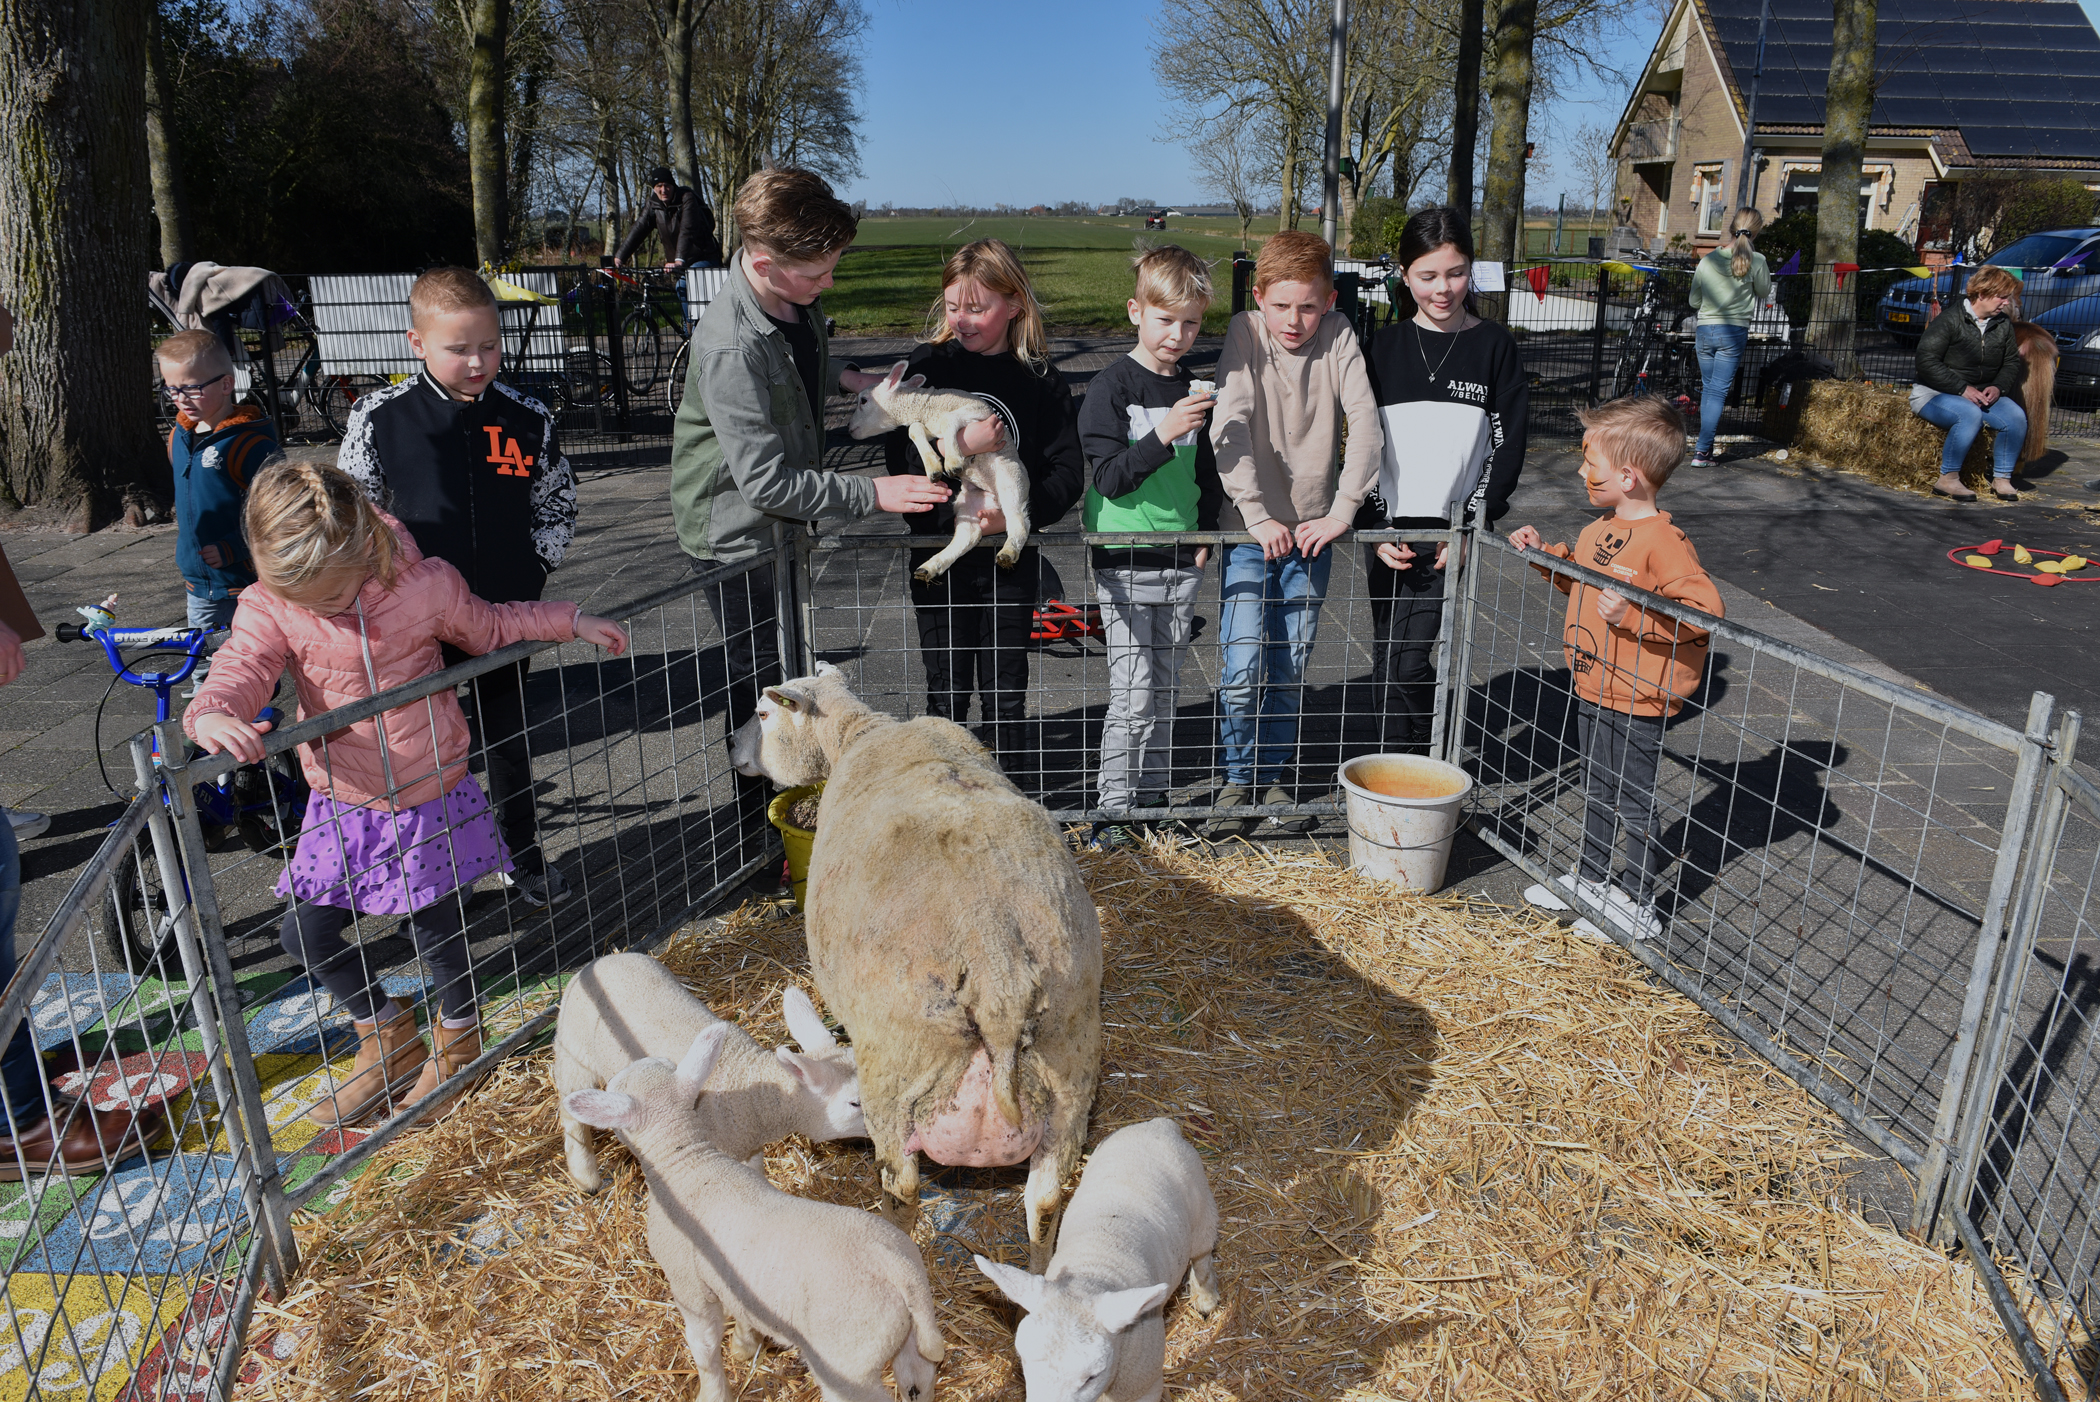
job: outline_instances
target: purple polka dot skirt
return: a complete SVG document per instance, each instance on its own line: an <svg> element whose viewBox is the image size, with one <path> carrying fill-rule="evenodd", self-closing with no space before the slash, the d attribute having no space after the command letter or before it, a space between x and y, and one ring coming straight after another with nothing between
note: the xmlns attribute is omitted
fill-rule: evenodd
<svg viewBox="0 0 2100 1402"><path fill-rule="evenodd" d="M276 884L277 895L369 914L411 914L490 873L512 870L511 858L498 832L489 800L471 775L442 796L399 812L339 803L318 790L312 793L295 853Z"/></svg>

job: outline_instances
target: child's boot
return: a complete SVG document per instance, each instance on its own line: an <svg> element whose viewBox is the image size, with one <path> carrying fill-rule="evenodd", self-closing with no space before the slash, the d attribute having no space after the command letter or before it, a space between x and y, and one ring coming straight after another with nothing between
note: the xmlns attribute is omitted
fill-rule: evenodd
<svg viewBox="0 0 2100 1402"><path fill-rule="evenodd" d="M463 1027L447 1027L441 1020L431 1028L436 1051L423 1065L421 1073L408 1099L409 1104L419 1103L434 1093L442 1082L471 1064L482 1054L481 1030L478 1021Z"/></svg>
<svg viewBox="0 0 2100 1402"><path fill-rule="evenodd" d="M360 1041L350 1076L335 1088L335 1092L309 1112L309 1120L326 1129L355 1122L376 1106L384 1105L390 1093L397 1094L411 1084L412 1074L429 1059L411 1010L390 1001L374 1022L352 1022Z"/></svg>

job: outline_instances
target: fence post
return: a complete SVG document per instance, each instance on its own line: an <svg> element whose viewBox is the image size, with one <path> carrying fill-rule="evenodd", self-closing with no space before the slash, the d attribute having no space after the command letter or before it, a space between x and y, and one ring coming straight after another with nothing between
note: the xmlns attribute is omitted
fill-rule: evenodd
<svg viewBox="0 0 2100 1402"><path fill-rule="evenodd" d="M1249 289L1254 263L1243 251L1234 253L1232 269L1233 273L1232 290L1232 310L1235 315L1247 309Z"/></svg>
<svg viewBox="0 0 2100 1402"><path fill-rule="evenodd" d="M2042 809L2022 858L2024 871L2006 946L1996 974L1995 995L1968 1082L1960 1125L1953 1143L1945 1189L1940 1198L1932 1237L1945 1248L1956 1236L1952 1218L1965 1210L1976 1184L2013 1033L2014 1016L2031 965L2055 853L2069 806L2069 798L2053 778L2056 770L2070 766L2079 737L2082 715L2072 710L2059 719L2054 748L2044 767Z"/></svg>
<svg viewBox="0 0 2100 1402"><path fill-rule="evenodd" d="M174 817L183 869L181 887L169 886L170 895L185 889L196 921L213 997L221 1012L220 1031L245 1136L258 1207L264 1290L281 1299L298 1266L298 1252L291 1226L291 1210L278 1169L256 1067L239 1009L239 988L229 958L206 846L186 767L173 762L188 749L178 722L166 721L155 727L164 760L165 792Z"/></svg>
<svg viewBox="0 0 2100 1402"><path fill-rule="evenodd" d="M2001 943L2017 871L2026 848L2028 831L2044 775L2042 762L2049 743L2054 697L2038 691L2032 697L2026 731L2012 783L1992 877L1978 933L1974 957L1944 1089L1936 1111L1932 1133L1920 1161L1910 1223L1913 1233L1930 1233L1942 1220L1941 1207L1949 1173L1949 1154L1970 1082L1988 997L2000 961Z"/></svg>
<svg viewBox="0 0 2100 1402"><path fill-rule="evenodd" d="M1597 270L1597 304L1592 333L1591 384L1589 403L1593 406L1600 402L1604 344L1607 320L1607 311L1610 288L1609 272L1600 261Z"/></svg>
<svg viewBox="0 0 2100 1402"><path fill-rule="evenodd" d="M806 654L807 635L802 627L797 576L803 567L802 532L783 523L776 522L774 528L774 562L772 570L779 649L784 676L809 675L814 669L814 659Z"/></svg>
<svg viewBox="0 0 2100 1402"><path fill-rule="evenodd" d="M1464 748L1465 723L1469 702L1472 642L1476 624L1478 597L1477 567L1482 553L1475 538L1489 529L1477 520L1461 541L1462 551L1459 561L1459 582L1464 588L1464 598L1457 622L1456 657L1446 650L1452 667L1446 682L1451 694L1446 707L1457 723L1445 725L1441 747L1432 746L1432 753L1446 762L1460 766ZM1454 586L1447 580L1447 590Z"/></svg>
<svg viewBox="0 0 2100 1402"><path fill-rule="evenodd" d="M1451 748L1450 737L1455 732L1452 687L1454 673L1450 665L1453 654L1460 644L1453 627L1458 611L1460 576L1467 563L1466 538L1455 534L1446 545L1446 567L1443 572L1439 632L1441 665L1434 694L1430 754L1442 758L1447 756ZM1463 529L1466 505L1462 502L1453 504L1448 514L1447 527L1455 533Z"/></svg>
<svg viewBox="0 0 2100 1402"><path fill-rule="evenodd" d="M601 437L604 432L604 385L597 374L599 358L596 345L598 333L592 273L587 266L582 270L578 285L578 302L585 335L586 363L590 377L594 429Z"/></svg>
<svg viewBox="0 0 2100 1402"><path fill-rule="evenodd" d="M624 328L621 321L621 302L616 281L607 294L607 329L616 423L620 440L627 441L629 434L628 378L625 365Z"/></svg>

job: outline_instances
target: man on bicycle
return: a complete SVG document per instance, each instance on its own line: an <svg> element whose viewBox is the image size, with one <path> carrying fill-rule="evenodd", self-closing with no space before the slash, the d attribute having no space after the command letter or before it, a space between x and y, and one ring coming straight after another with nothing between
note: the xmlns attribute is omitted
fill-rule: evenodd
<svg viewBox="0 0 2100 1402"><path fill-rule="evenodd" d="M637 222L619 245L612 260L614 268L621 267L652 230L658 233L666 258L663 270L674 274L692 266L712 266L721 263L722 251L716 235L715 219L697 190L679 186L669 168L657 167L646 176L651 193Z"/></svg>

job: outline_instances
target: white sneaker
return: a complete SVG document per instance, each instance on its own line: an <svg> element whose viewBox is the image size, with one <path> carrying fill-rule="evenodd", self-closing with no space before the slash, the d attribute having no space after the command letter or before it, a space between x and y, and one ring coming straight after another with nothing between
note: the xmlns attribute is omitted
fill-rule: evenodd
<svg viewBox="0 0 2100 1402"><path fill-rule="evenodd" d="M1644 906L1614 884L1604 888L1601 902L1607 922L1636 941L1654 941L1662 933L1662 923L1652 904Z"/></svg>
<svg viewBox="0 0 2100 1402"><path fill-rule="evenodd" d="M1576 919L1571 927L1573 931L1602 944L1614 943L1613 938L1586 918Z"/></svg>
<svg viewBox="0 0 2100 1402"><path fill-rule="evenodd" d="M1551 911L1566 911L1572 908L1568 902L1560 898L1544 884L1533 884L1523 891L1522 898L1527 904ZM1569 878L1563 877L1562 882Z"/></svg>
<svg viewBox="0 0 2100 1402"><path fill-rule="evenodd" d="M48 814L19 810L7 810L7 816L15 838L19 841L32 839L43 835L51 826L51 818Z"/></svg>
<svg viewBox="0 0 2100 1402"><path fill-rule="evenodd" d="M569 885L556 868L550 866L540 873L499 873L502 885L516 890L525 903L534 908L543 908L565 901L571 894Z"/></svg>

